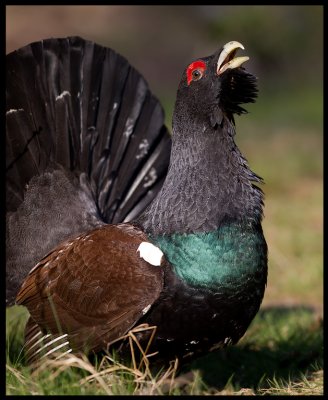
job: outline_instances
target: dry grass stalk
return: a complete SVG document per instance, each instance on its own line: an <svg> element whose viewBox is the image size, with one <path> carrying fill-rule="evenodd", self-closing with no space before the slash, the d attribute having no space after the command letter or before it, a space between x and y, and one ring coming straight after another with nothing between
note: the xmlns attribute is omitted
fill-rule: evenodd
<svg viewBox="0 0 328 400"><path fill-rule="evenodd" d="M172 361L168 369L159 377L153 377L150 368L149 358L158 353L148 353L156 331L156 326L149 326L145 324L136 327L123 336L110 343L108 348L114 343L122 341L122 346L124 341L128 340L132 363L132 367L127 366L114 359L108 352L102 359L97 369L91 364L86 355L82 354L62 353L57 353L43 359L33 364L31 377L34 377L46 371L50 373L49 379L53 380L64 371L72 367L80 368L89 373L89 375L78 382L82 385L88 384L94 381L98 382L102 389L108 394L113 394L111 387L113 382L109 383L110 378L115 378L115 373L122 371L129 373L133 377L133 381L135 385L134 394L162 394L161 386L165 392L170 392L174 385L174 381L178 365L178 360ZM146 347L143 349L136 335L147 330L151 331ZM168 389L167 386L168 379L170 383ZM140 358L139 362L136 361Z"/></svg>

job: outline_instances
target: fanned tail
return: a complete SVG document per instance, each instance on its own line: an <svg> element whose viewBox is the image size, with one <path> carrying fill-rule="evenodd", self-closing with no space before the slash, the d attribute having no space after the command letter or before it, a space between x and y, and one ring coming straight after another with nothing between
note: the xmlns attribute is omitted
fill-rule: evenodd
<svg viewBox="0 0 328 400"><path fill-rule="evenodd" d="M54 247L66 239L104 223L115 223L135 219L156 196L165 178L170 156L171 138L164 124L164 115L158 100L152 95L143 77L121 56L114 51L78 37L70 37L63 39L49 39L33 43L9 54L7 58L7 132L6 147L7 271L7 302L12 302L21 283L31 268Z"/></svg>

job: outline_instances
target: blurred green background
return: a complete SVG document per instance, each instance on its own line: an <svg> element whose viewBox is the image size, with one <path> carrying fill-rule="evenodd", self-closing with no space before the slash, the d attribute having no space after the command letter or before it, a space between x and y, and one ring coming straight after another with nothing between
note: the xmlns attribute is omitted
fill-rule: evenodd
<svg viewBox="0 0 328 400"><path fill-rule="evenodd" d="M170 126L176 91L183 69L196 58L210 55L230 39L240 41L245 47L250 60L245 67L259 78L259 91L258 103L246 106L250 114L237 118L237 142L253 170L265 179L263 189L266 194L264 228L269 248L269 276L264 305L278 305L291 306L303 304L310 305L321 312L323 296L323 71L323 6L46 6L6 6L6 43L7 53L31 42L51 37L78 35L114 49L126 57L146 78L152 91L160 100L166 112L166 123Z"/></svg>

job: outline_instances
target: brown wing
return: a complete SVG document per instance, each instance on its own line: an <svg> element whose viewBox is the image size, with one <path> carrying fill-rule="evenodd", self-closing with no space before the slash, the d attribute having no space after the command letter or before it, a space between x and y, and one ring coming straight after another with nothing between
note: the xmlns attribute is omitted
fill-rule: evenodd
<svg viewBox="0 0 328 400"><path fill-rule="evenodd" d="M64 242L47 256L30 272L17 295L16 302L27 307L33 320L44 330L53 334L68 334L70 345L74 350L95 351L105 347L108 342L114 340L123 335L132 328L147 309L159 296L163 286L163 271L161 266L153 266L141 258L137 250L141 242L148 241L147 236L140 230L129 224L119 224L103 226L69 241Z"/></svg>

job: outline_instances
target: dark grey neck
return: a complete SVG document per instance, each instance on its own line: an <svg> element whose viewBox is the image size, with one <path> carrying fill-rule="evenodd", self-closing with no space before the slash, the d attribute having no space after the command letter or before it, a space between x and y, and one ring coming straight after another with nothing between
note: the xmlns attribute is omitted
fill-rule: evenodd
<svg viewBox="0 0 328 400"><path fill-rule="evenodd" d="M208 124L200 122L174 121L170 167L165 181L161 190L156 198L137 221L148 233L153 235L192 232L207 232L215 230L223 223L231 221L240 221L260 223L262 216L262 191L251 182L262 180L249 169L247 163L234 142L234 125L225 117L221 125L216 125L214 129Z"/></svg>

